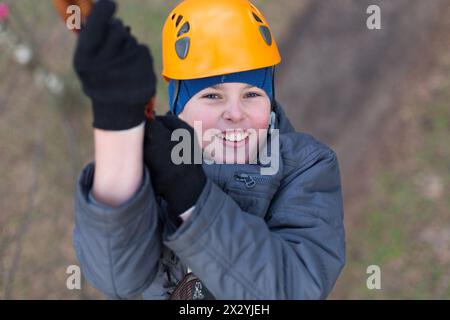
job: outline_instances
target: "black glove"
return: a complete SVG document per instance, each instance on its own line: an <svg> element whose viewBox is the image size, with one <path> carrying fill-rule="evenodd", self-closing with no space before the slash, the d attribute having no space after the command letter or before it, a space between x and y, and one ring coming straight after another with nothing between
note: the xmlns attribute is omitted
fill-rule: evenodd
<svg viewBox="0 0 450 320"><path fill-rule="evenodd" d="M156 79L153 67L153 60L149 50L146 46L138 44L137 40L130 34L130 29L124 26L120 20L113 18L116 8L115 2L108 0L101 0L95 3L91 14L88 18L86 24L80 33L74 57L74 67L82 83L83 90L92 100L94 118L93 127L106 130L123 130L133 128L145 120L144 110L146 105L155 94L156 90Z"/></svg>
<svg viewBox="0 0 450 320"><path fill-rule="evenodd" d="M161 196L167 201L168 205L169 217L176 225L180 225L181 221L179 215L195 205L206 183L206 178L201 164L194 164L194 148L197 148L197 152L201 152L193 128L169 112L166 116L158 116L153 120L146 123L144 143L144 161L149 169L153 187L156 194ZM191 155L189 164L174 164L171 158L171 154L173 147L181 142L171 140L172 131L181 128L185 129L189 131L191 139Z"/></svg>

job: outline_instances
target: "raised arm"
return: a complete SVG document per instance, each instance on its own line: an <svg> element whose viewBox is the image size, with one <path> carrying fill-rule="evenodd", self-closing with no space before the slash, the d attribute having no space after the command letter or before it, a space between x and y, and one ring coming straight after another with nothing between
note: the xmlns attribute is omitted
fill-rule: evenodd
<svg viewBox="0 0 450 320"><path fill-rule="evenodd" d="M144 113L145 106L155 94L156 82L151 54L147 47L138 43L121 21L113 17L116 7L114 2L107 0L99 0L94 6L93 10L80 34L74 57L74 67L81 81L84 93L91 99L93 112L93 121L95 144L95 163L89 164L81 173L76 190L75 207L75 225L73 242L84 276L96 287L108 296L115 298L131 298L143 292L152 282L156 275L162 246L159 217L159 210L148 171L143 165Z"/></svg>

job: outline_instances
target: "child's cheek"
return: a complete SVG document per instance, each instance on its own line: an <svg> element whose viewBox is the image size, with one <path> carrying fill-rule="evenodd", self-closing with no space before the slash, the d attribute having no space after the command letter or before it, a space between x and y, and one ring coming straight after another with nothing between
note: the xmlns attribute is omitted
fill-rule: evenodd
<svg viewBox="0 0 450 320"><path fill-rule="evenodd" d="M251 125L251 129L252 128L259 131L261 129L267 129L269 125L270 111L270 103L268 99L263 103L259 103L251 106L249 110L248 116L250 120Z"/></svg>
<svg viewBox="0 0 450 320"><path fill-rule="evenodd" d="M195 126L197 138L199 143L202 147L202 149L209 145L213 141L214 137L218 132L216 128L216 122L212 121L212 122L208 119L203 119L201 120L196 120L196 126Z"/></svg>
<svg viewBox="0 0 450 320"><path fill-rule="evenodd" d="M252 128L254 128L256 130L267 129L269 125L269 116L262 115L264 116L257 117L253 117L252 122Z"/></svg>

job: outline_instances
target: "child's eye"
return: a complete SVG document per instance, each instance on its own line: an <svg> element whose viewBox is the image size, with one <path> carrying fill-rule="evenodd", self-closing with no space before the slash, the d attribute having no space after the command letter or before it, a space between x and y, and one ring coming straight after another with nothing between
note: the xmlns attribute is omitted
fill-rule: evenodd
<svg viewBox="0 0 450 320"><path fill-rule="evenodd" d="M261 96L261 95L255 92L250 92L246 94L247 97L252 98Z"/></svg>
<svg viewBox="0 0 450 320"><path fill-rule="evenodd" d="M203 98L215 100L220 98L220 96L216 94L207 94L202 97Z"/></svg>

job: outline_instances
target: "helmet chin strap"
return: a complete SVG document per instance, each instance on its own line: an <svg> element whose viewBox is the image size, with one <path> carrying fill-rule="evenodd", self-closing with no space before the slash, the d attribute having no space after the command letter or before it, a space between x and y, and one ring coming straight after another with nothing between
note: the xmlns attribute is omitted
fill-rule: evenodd
<svg viewBox="0 0 450 320"><path fill-rule="evenodd" d="M176 111L178 99L182 80L175 80L175 92L176 92L174 101L172 107L172 112L175 116L177 113L177 109Z"/></svg>
<svg viewBox="0 0 450 320"><path fill-rule="evenodd" d="M272 69L272 92L271 111L269 121L269 135L275 127L276 119L276 114L275 112L277 104L276 105L275 92L275 66L273 66Z"/></svg>
<svg viewBox="0 0 450 320"><path fill-rule="evenodd" d="M271 111L269 121L268 133L271 134L273 130L274 129L275 129L276 118L276 114L275 111Z"/></svg>

